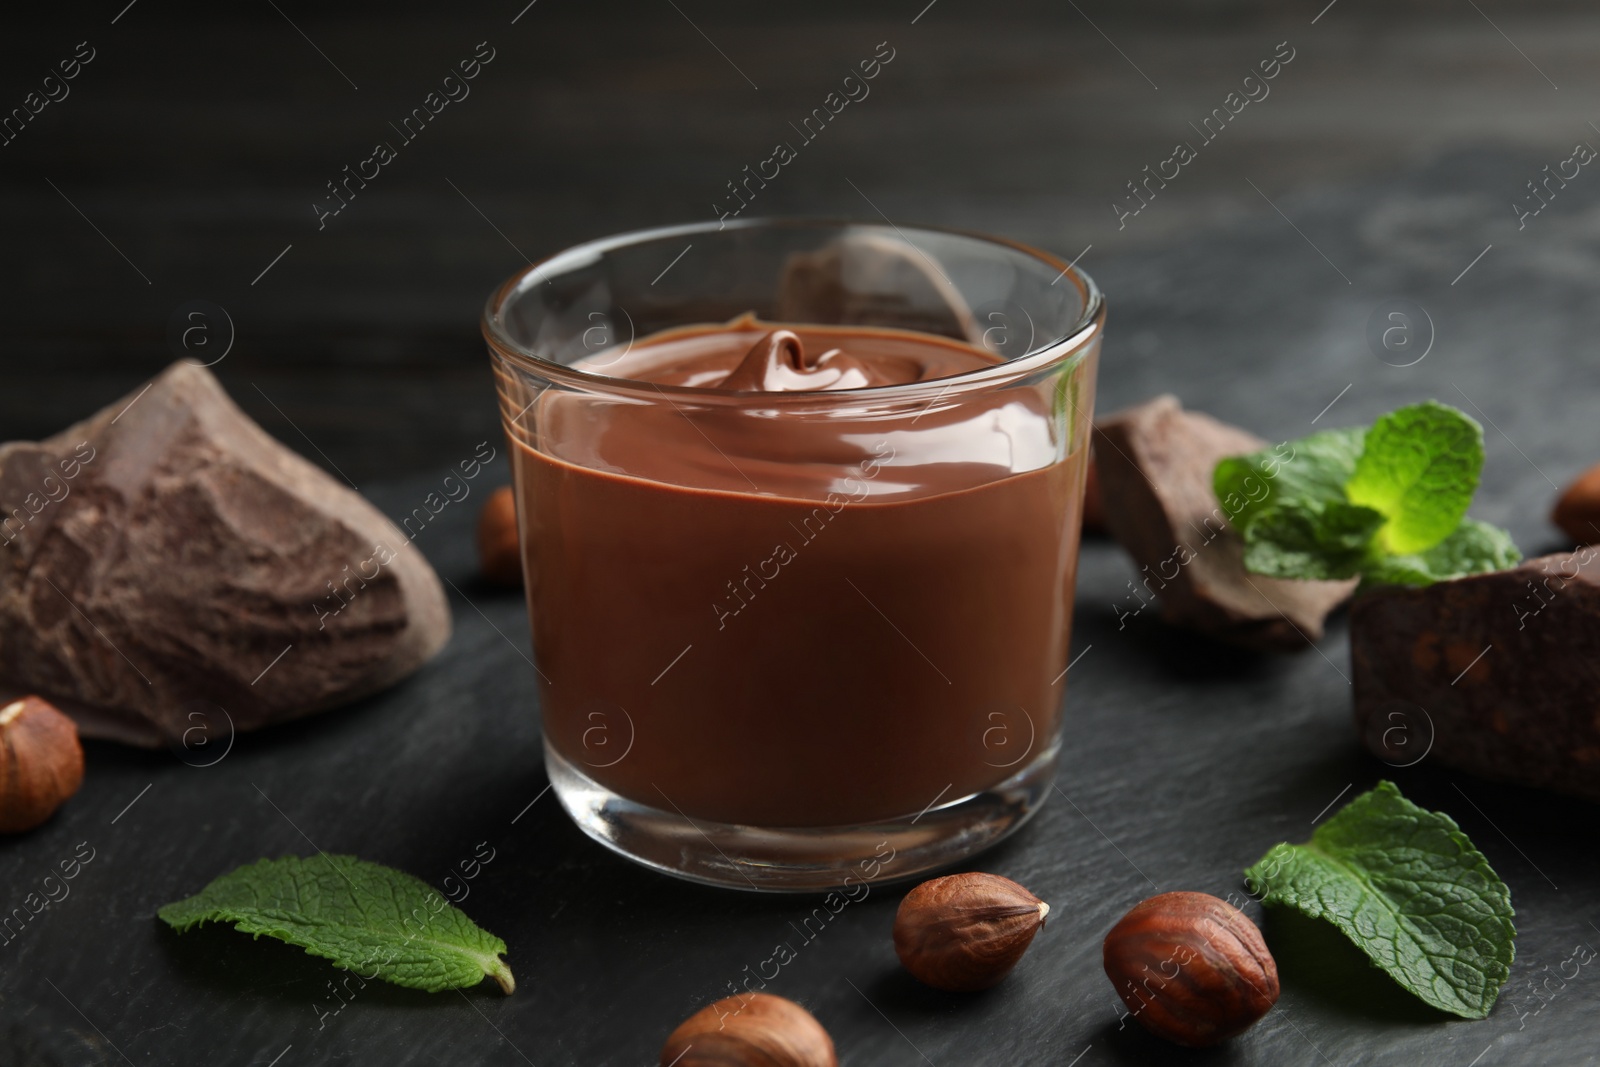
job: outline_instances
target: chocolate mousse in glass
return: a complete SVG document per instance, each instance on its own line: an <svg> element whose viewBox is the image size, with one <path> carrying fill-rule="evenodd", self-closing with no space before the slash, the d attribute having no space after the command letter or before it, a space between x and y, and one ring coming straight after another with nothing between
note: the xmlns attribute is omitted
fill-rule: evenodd
<svg viewBox="0 0 1600 1067"><path fill-rule="evenodd" d="M511 450L547 768L555 794L586 833L637 862L693 880L760 890L810 890L909 877L985 848L1027 821L1051 788L1058 752L1102 300L1090 278L1053 256L1002 240L949 231L830 221L761 220L657 229L587 243L521 272L491 297L484 320Z"/></svg>

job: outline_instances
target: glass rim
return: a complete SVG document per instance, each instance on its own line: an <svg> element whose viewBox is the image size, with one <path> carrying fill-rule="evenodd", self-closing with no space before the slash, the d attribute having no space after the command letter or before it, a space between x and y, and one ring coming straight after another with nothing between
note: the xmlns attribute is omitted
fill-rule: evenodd
<svg viewBox="0 0 1600 1067"><path fill-rule="evenodd" d="M781 405L823 402L919 399L1009 382L1049 366L1081 348L1100 330L1106 304L1101 290L1086 272L1054 255L1012 239L961 228L915 224L904 228L889 222L846 217L772 216L678 224L628 231L579 243L540 259L517 271L488 296L480 321L481 332L494 354L512 365L556 383L592 390L694 399L703 403ZM858 227L892 231L906 240L905 231L959 236L1020 253L1061 272L1055 281L1068 278L1083 297L1083 312L1066 332L1018 357L962 373L924 381L823 391L757 392L655 383L613 376L557 362L512 339L503 328L500 312L529 279L616 249L655 240L736 229L755 230L789 228L816 229Z"/></svg>

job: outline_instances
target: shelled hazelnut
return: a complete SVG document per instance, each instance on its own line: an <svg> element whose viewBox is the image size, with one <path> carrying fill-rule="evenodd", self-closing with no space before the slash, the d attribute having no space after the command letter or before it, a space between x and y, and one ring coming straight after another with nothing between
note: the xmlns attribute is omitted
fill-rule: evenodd
<svg viewBox="0 0 1600 1067"><path fill-rule="evenodd" d="M1600 465L1595 465L1582 472L1564 491L1553 508L1550 520L1579 545L1589 545L1600 541Z"/></svg>
<svg viewBox="0 0 1600 1067"><path fill-rule="evenodd" d="M1128 912L1109 932L1103 946L1104 969L1135 1020L1153 1033L1182 1046L1199 1047L1217 1044L1248 1029L1271 1009L1280 995L1277 968L1255 924L1239 910L1211 895L1194 892L1170 892L1144 900Z"/></svg>
<svg viewBox="0 0 1600 1067"><path fill-rule="evenodd" d="M477 534L481 573L485 579L495 584L510 587L520 586L523 581L522 564L514 493L511 487L503 486L493 491L486 500L480 513Z"/></svg>
<svg viewBox="0 0 1600 1067"><path fill-rule="evenodd" d="M37 696L27 696L0 707L0 833L17 833L32 829L47 820L63 802L77 792L82 782L84 766L83 754L74 723L52 705Z"/></svg>
<svg viewBox="0 0 1600 1067"><path fill-rule="evenodd" d="M986 989L998 984L1016 965L1043 924L1050 907L1014 881L993 874L965 873L930 880L914 888L903 900L896 915L893 934L896 952L905 968L923 983L947 991L962 992Z"/></svg>
<svg viewBox="0 0 1600 1067"><path fill-rule="evenodd" d="M739 994L714 1002L692 1015L672 1032L662 1049L659 1062L664 1067L838 1067L834 1046L829 1034L808 1011L788 999L763 993Z"/></svg>

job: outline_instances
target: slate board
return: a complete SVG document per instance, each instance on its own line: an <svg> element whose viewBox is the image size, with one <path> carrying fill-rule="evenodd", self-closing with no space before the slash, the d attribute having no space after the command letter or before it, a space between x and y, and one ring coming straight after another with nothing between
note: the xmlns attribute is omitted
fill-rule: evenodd
<svg viewBox="0 0 1600 1067"><path fill-rule="evenodd" d="M1494 18L1564 85L1557 95L1471 10L1458 25L1380 21L1397 5L1341 3L1316 28L1241 22L1231 30L1164 18L1098 23L1163 84L1157 94L1071 10L1033 3L999 18L946 0L911 31L907 11L762 17L737 4L699 25L725 44L762 46L756 94L663 5L620 17L541 3L511 31L508 9L293 16L364 84L356 94L278 17L217 23L214 5L161 19L142 3L109 29L74 10L48 32L0 41L20 88L90 33L105 54L8 152L3 184L17 245L6 261L6 436L48 434L160 369L168 314L194 296L223 302L241 325L241 345L218 370L238 400L292 448L351 472L391 516L409 512L495 423L473 317L485 291L530 255L616 229L686 218L878 39L906 45L873 101L770 193L770 210L870 213L848 176L896 218L994 230L1084 259L1112 301L1098 407L1105 413L1162 391L1274 440L1355 421L1433 395L1492 423L1479 517L1509 527L1528 555L1559 545L1544 517L1558 487L1598 457L1600 182L1587 173L1520 231L1506 203L1585 126L1565 111L1591 81L1592 16L1523 24L1494 6ZM1060 788L1030 826L971 865L1013 877L1053 904L1049 925L1006 984L973 998L930 993L899 973L888 934L898 892L877 889L807 941L795 931L817 902L694 888L635 868L582 837L545 790L522 599L475 582L470 528L493 471L417 537L417 545L454 584L455 637L438 659L402 686L353 708L240 739L215 767L94 743L82 792L39 832L0 842L7 913L83 841L96 851L65 898L0 946L0 1064L430 1064L649 1065L671 1027L790 942L797 956L768 987L807 1004L833 1033L848 1067L993 1064L1600 1064L1600 981L1593 963L1571 976L1574 948L1600 945L1600 810L1541 793L1486 783L1435 765L1390 769L1359 749L1350 718L1346 632L1337 618L1317 652L1255 658L1169 631L1147 613L1118 625L1134 570L1114 544L1084 547ZM1121 1007L1099 966L1100 937L1128 906L1159 888L1238 893L1241 870L1280 840L1303 840L1326 807L1384 777L1460 822L1511 885L1521 935L1511 981L1488 1021L1449 1020L1417 1005L1325 929L1275 916L1265 925L1284 972L1284 999L1258 1027L1219 1051L1186 1054L1117 1024ZM176 937L153 917L157 907L260 855L353 852L439 882L484 842L495 851L463 907L509 943L520 989L430 995L373 985L321 1026L335 970L288 947L215 928ZM317 235L305 203L366 138L488 32L508 53L464 108L330 234ZM1108 224L1103 202L1183 123L1168 108L1201 114L1284 35L1305 51L1259 114L1121 233ZM1425 307L1438 335L1426 359L1406 369L1379 362L1364 337L1379 302L1403 296ZM1443 124L1480 139L1405 170L1392 160ZM138 268L113 253L40 177L50 176ZM1353 159L1378 164L1382 180L1325 180ZM258 285L247 284L291 240L295 251ZM378 471L433 469L406 481L372 482Z"/></svg>
<svg viewBox="0 0 1600 1067"><path fill-rule="evenodd" d="M1591 963L1572 978L1574 949L1600 944L1595 808L1454 773L1429 761L1391 769L1359 750L1350 721L1347 636L1339 619L1318 650L1272 659L1231 652L1166 628L1148 613L1117 621L1134 570L1114 544L1090 540L1083 550L1060 794L1023 831L970 865L1016 878L1052 904L1051 920L1014 976L995 991L967 998L925 991L898 970L888 933L899 893L884 887L846 908L809 941L796 928L818 902L692 887L633 867L583 838L545 791L521 597L484 588L473 578L471 523L499 465L420 533L415 543L454 585L455 636L437 660L399 688L353 708L239 739L215 767L93 743L84 790L43 830L0 844L10 907L83 840L96 851L64 899L2 947L0 1063L450 1063L649 1064L668 1030L788 942L797 954L767 988L805 1003L831 1030L848 1065L1019 1063L1323 1063L1596 1064L1600 986ZM1360 420L1404 401L1435 395L1492 418L1486 486L1474 513L1507 525L1530 552L1554 543L1543 517L1552 489L1585 462L1593 414L1563 398L1596 395L1595 363L1563 360L1567 338L1595 331L1588 278L1515 245L1450 287L1450 270L1499 234L1497 216L1471 214L1459 188L1488 186L1515 164L1490 152L1450 157L1397 182L1297 198L1288 205L1303 232L1359 284L1347 286L1295 230L1271 216L1099 263L1096 274L1113 299L1101 410L1164 390L1273 438ZM1385 777L1459 821L1511 885L1520 933L1511 983L1487 1022L1452 1021L1416 1004L1324 928L1274 915L1265 925L1285 975L1281 1004L1248 1035L1213 1053L1181 1053L1118 1023L1121 1008L1099 966L1100 937L1128 906L1160 888L1238 893L1241 870L1279 840L1304 840L1328 805ZM483 843L494 850L463 908L509 943L519 992L418 993L373 985L319 1026L335 971L295 950L216 928L177 937L155 920L154 909L261 855L353 852L438 882ZM1406 370L1380 363L1362 340L1366 316L1379 299L1401 292L1427 305L1440 331L1434 353ZM1419 197L1459 211L1400 252L1370 220ZM408 512L438 481L431 476L371 487L371 498L391 516Z"/></svg>

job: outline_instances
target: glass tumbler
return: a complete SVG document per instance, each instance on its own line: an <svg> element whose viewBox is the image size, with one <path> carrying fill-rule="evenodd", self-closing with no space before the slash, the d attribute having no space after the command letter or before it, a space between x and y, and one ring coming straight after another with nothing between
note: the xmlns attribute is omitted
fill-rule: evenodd
<svg viewBox="0 0 1600 1067"><path fill-rule="evenodd" d="M1054 256L1003 240L947 230L825 220L775 219L689 225L626 234L577 245L515 275L490 297L483 317L512 463L547 772L558 800L587 835L639 863L690 880L743 889L809 892L907 878L965 858L1021 827L1048 795L1057 764L1096 367L1105 304L1091 279ZM749 391L624 376L666 331L729 332L732 343L785 324L816 335L968 355L970 369L930 380L807 391Z"/></svg>

